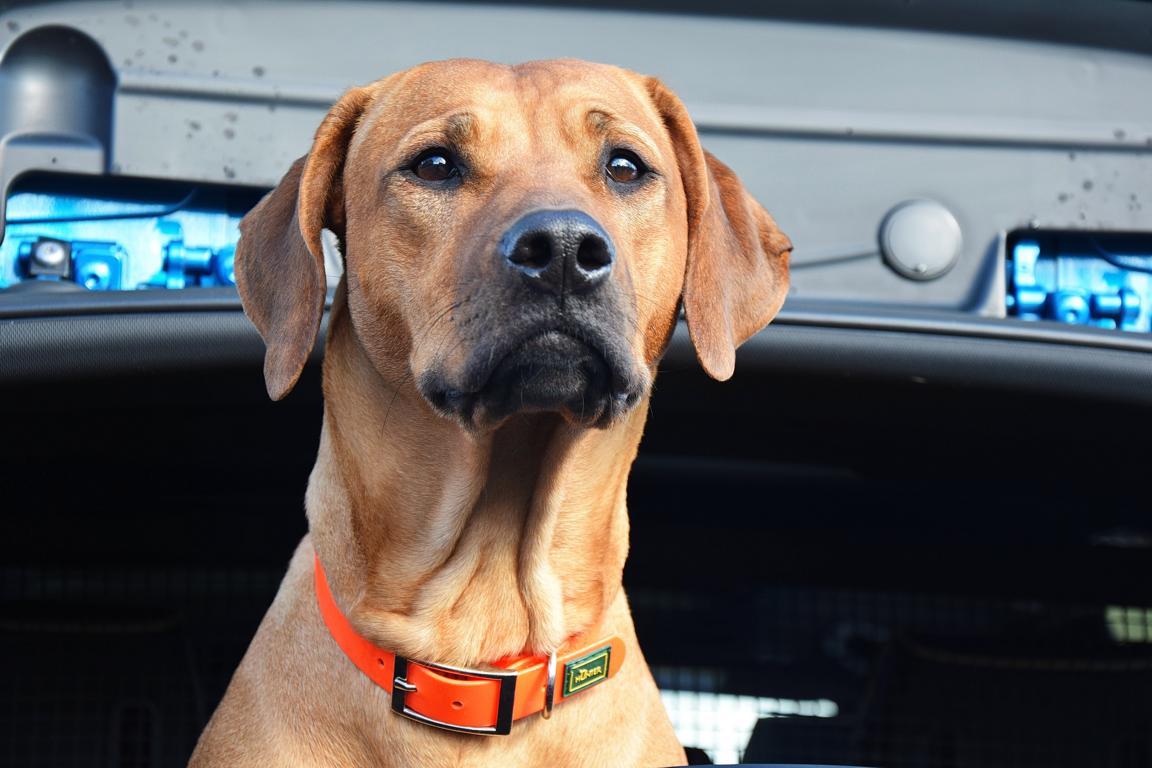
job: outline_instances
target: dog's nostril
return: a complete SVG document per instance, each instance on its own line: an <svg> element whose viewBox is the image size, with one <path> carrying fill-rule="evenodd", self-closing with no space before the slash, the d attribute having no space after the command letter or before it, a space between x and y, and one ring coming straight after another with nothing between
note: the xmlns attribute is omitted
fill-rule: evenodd
<svg viewBox="0 0 1152 768"><path fill-rule="evenodd" d="M585 272L594 272L608 266L612 263L612 254L606 242L597 236L586 236L581 242L576 255L577 266Z"/></svg>
<svg viewBox="0 0 1152 768"><path fill-rule="evenodd" d="M509 258L516 265L533 269L544 269L552 260L553 252L551 239L545 234L541 233L522 238L517 244Z"/></svg>
<svg viewBox="0 0 1152 768"><path fill-rule="evenodd" d="M596 221L583 212L571 210L541 210L528 213L510 227L500 242L499 253L504 265L511 268L531 289L559 296L589 292L604 284L611 271L615 251L610 237Z"/></svg>

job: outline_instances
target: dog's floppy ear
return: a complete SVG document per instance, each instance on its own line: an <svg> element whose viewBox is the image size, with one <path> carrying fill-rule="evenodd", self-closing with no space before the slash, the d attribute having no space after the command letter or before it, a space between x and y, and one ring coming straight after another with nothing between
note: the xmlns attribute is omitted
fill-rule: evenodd
<svg viewBox="0 0 1152 768"><path fill-rule="evenodd" d="M784 301L788 285L788 261L792 245L762 206L753 199L732 170L701 148L695 128L681 100L656 78L647 79L648 91L673 142L686 197L688 220L688 249L683 301L688 328L699 361L707 373L716 380L726 380L733 374L736 348L771 321Z"/></svg>
<svg viewBox="0 0 1152 768"><path fill-rule="evenodd" d="M296 161L277 186L240 222L241 235L235 254L236 281L244 309L266 343L264 374L269 397L278 401L292 390L312 350L322 317L326 288L321 229L327 227L343 237L343 212L342 173L349 141L371 96L368 88L351 89L336 103L318 129L310 153Z"/></svg>

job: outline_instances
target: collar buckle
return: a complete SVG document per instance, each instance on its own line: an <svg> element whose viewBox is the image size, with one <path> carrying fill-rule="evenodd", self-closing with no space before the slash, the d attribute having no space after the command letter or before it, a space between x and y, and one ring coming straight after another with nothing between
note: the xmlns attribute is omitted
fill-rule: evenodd
<svg viewBox="0 0 1152 768"><path fill-rule="evenodd" d="M483 671L463 668L423 661L411 660L397 654L395 658L393 688L391 698L391 708L396 714L427 725L454 732L477 735L509 735L513 721L515 696L518 673L514 671ZM466 726L438 720L419 713L406 705L407 694L415 692L417 688L407 680L409 664L454 675L499 682L497 717L493 726Z"/></svg>

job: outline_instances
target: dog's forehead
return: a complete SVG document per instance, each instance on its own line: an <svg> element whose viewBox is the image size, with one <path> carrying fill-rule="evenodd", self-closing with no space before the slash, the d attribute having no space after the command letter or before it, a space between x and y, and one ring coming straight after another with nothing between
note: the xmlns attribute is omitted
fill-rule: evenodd
<svg viewBox="0 0 1152 768"><path fill-rule="evenodd" d="M539 61L516 65L507 65L475 60L449 60L425 64L377 82L374 100L360 125L397 140L414 126L455 115L465 114L493 124L511 120L518 115L535 122L551 118L563 121L579 120L589 113L603 113L655 135L663 133L659 117L648 96L642 79L633 73L613 66L572 60Z"/></svg>

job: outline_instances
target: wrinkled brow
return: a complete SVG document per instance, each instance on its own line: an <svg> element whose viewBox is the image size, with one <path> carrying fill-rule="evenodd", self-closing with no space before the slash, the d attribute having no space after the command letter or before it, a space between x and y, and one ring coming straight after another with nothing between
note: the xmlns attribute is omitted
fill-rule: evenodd
<svg viewBox="0 0 1152 768"><path fill-rule="evenodd" d="M475 135L477 127L476 116L469 112L459 112L446 116L437 117L418 124L408 131L399 142L399 146L406 151L417 145L435 142L456 146L462 145Z"/></svg>
<svg viewBox="0 0 1152 768"><path fill-rule="evenodd" d="M636 144L636 149L647 154L651 158L659 157L659 153L655 145L645 132L637 126L620 118L606 109L597 107L590 110L585 117L585 123L590 131L603 140L612 139L624 139Z"/></svg>

